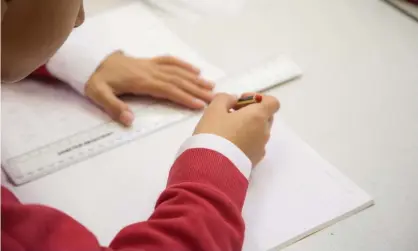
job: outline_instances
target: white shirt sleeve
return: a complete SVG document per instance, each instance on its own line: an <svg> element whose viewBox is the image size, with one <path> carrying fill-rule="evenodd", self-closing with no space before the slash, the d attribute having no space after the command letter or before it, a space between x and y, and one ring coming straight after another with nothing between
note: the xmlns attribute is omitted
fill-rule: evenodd
<svg viewBox="0 0 418 251"><path fill-rule="evenodd" d="M88 80L104 60L117 49L111 46L95 46L91 44L87 45L86 41L81 40L77 41L74 39L69 39L56 53L47 63L46 66L48 72L58 79L68 84L81 94L84 95L85 86Z"/></svg>
<svg viewBox="0 0 418 251"><path fill-rule="evenodd" d="M212 150L217 152L223 155L229 159L239 170L248 180L250 176L252 168L252 164L248 157L234 144L228 140L222 137L212 134L198 134L191 137L184 142L181 147L176 157L180 156L183 152L189 149L196 148L203 148Z"/></svg>
<svg viewBox="0 0 418 251"><path fill-rule="evenodd" d="M101 14L102 18L90 18L80 27L74 29L63 45L49 61L46 65L47 70L55 77L70 85L81 94L84 94L85 85L89 79L101 63L112 53L121 49L118 38L109 33L109 29L112 29L112 20L108 20L105 14Z"/></svg>

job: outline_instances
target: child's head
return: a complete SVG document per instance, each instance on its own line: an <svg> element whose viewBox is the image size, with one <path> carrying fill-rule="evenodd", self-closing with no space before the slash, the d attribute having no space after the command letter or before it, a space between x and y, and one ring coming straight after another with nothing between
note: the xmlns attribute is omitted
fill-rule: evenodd
<svg viewBox="0 0 418 251"><path fill-rule="evenodd" d="M84 19L84 12L82 0L2 0L1 47L1 74L2 82L13 82L22 79L28 75L38 67L46 62L58 49L64 42L73 28L81 24Z"/></svg>

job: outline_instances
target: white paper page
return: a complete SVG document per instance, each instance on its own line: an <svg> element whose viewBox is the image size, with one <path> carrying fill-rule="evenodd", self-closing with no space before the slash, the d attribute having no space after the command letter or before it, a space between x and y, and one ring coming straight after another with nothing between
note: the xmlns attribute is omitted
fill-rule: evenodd
<svg viewBox="0 0 418 251"><path fill-rule="evenodd" d="M122 228L135 222L146 220L152 212L156 199L165 186L170 164L181 142L189 136L198 120L196 117L130 144L125 145L94 158L22 186L13 188L14 192L25 203L40 203L56 207L77 219L96 235L102 245L107 245ZM357 186L350 181L334 167L330 165L280 121L280 117L276 117L265 159L253 172L243 213L246 224L246 237L243 251L264 251L274 247L284 247L372 204L371 198Z"/></svg>
<svg viewBox="0 0 418 251"><path fill-rule="evenodd" d="M369 206L373 203L370 197L335 168L323 159L284 124L282 120L276 120L271 139L268 144L266 157L252 173L250 186L243 213L246 220L248 240L252 246L256 246L261 250L268 250L275 247L282 248L337 221ZM255 250L247 248L243 251L251 251Z"/></svg>

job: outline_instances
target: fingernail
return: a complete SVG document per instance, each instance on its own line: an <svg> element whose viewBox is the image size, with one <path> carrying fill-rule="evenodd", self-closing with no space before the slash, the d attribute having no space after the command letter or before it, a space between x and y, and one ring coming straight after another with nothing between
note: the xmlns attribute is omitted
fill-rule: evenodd
<svg viewBox="0 0 418 251"><path fill-rule="evenodd" d="M215 83L210 81L206 81L208 85L212 87L212 88L215 87Z"/></svg>
<svg viewBox="0 0 418 251"><path fill-rule="evenodd" d="M207 104L205 102L199 99L194 99L194 103L200 106L204 106Z"/></svg>
<svg viewBox="0 0 418 251"><path fill-rule="evenodd" d="M132 112L130 111L123 111L120 115L119 120L120 118L120 120L124 125L129 126L131 125L134 119L134 116Z"/></svg>

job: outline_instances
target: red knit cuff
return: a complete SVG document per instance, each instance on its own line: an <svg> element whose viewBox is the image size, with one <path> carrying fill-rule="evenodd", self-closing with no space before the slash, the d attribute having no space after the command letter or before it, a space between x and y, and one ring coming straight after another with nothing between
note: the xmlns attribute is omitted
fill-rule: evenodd
<svg viewBox="0 0 418 251"><path fill-rule="evenodd" d="M235 205L242 209L244 202L246 193L248 186L248 181L229 159L216 151L200 148L194 148L185 151L176 160L171 169L168 181L167 187L184 182L195 182L207 185L213 187L228 196Z"/></svg>
<svg viewBox="0 0 418 251"><path fill-rule="evenodd" d="M6 187L2 186L1 187L1 200L3 205L3 203L14 204L20 204L20 203L16 196L9 190Z"/></svg>
<svg viewBox="0 0 418 251"><path fill-rule="evenodd" d="M31 75L32 76L37 77L50 78L54 78L52 74L47 70L46 65L42 65L42 66L35 70Z"/></svg>

